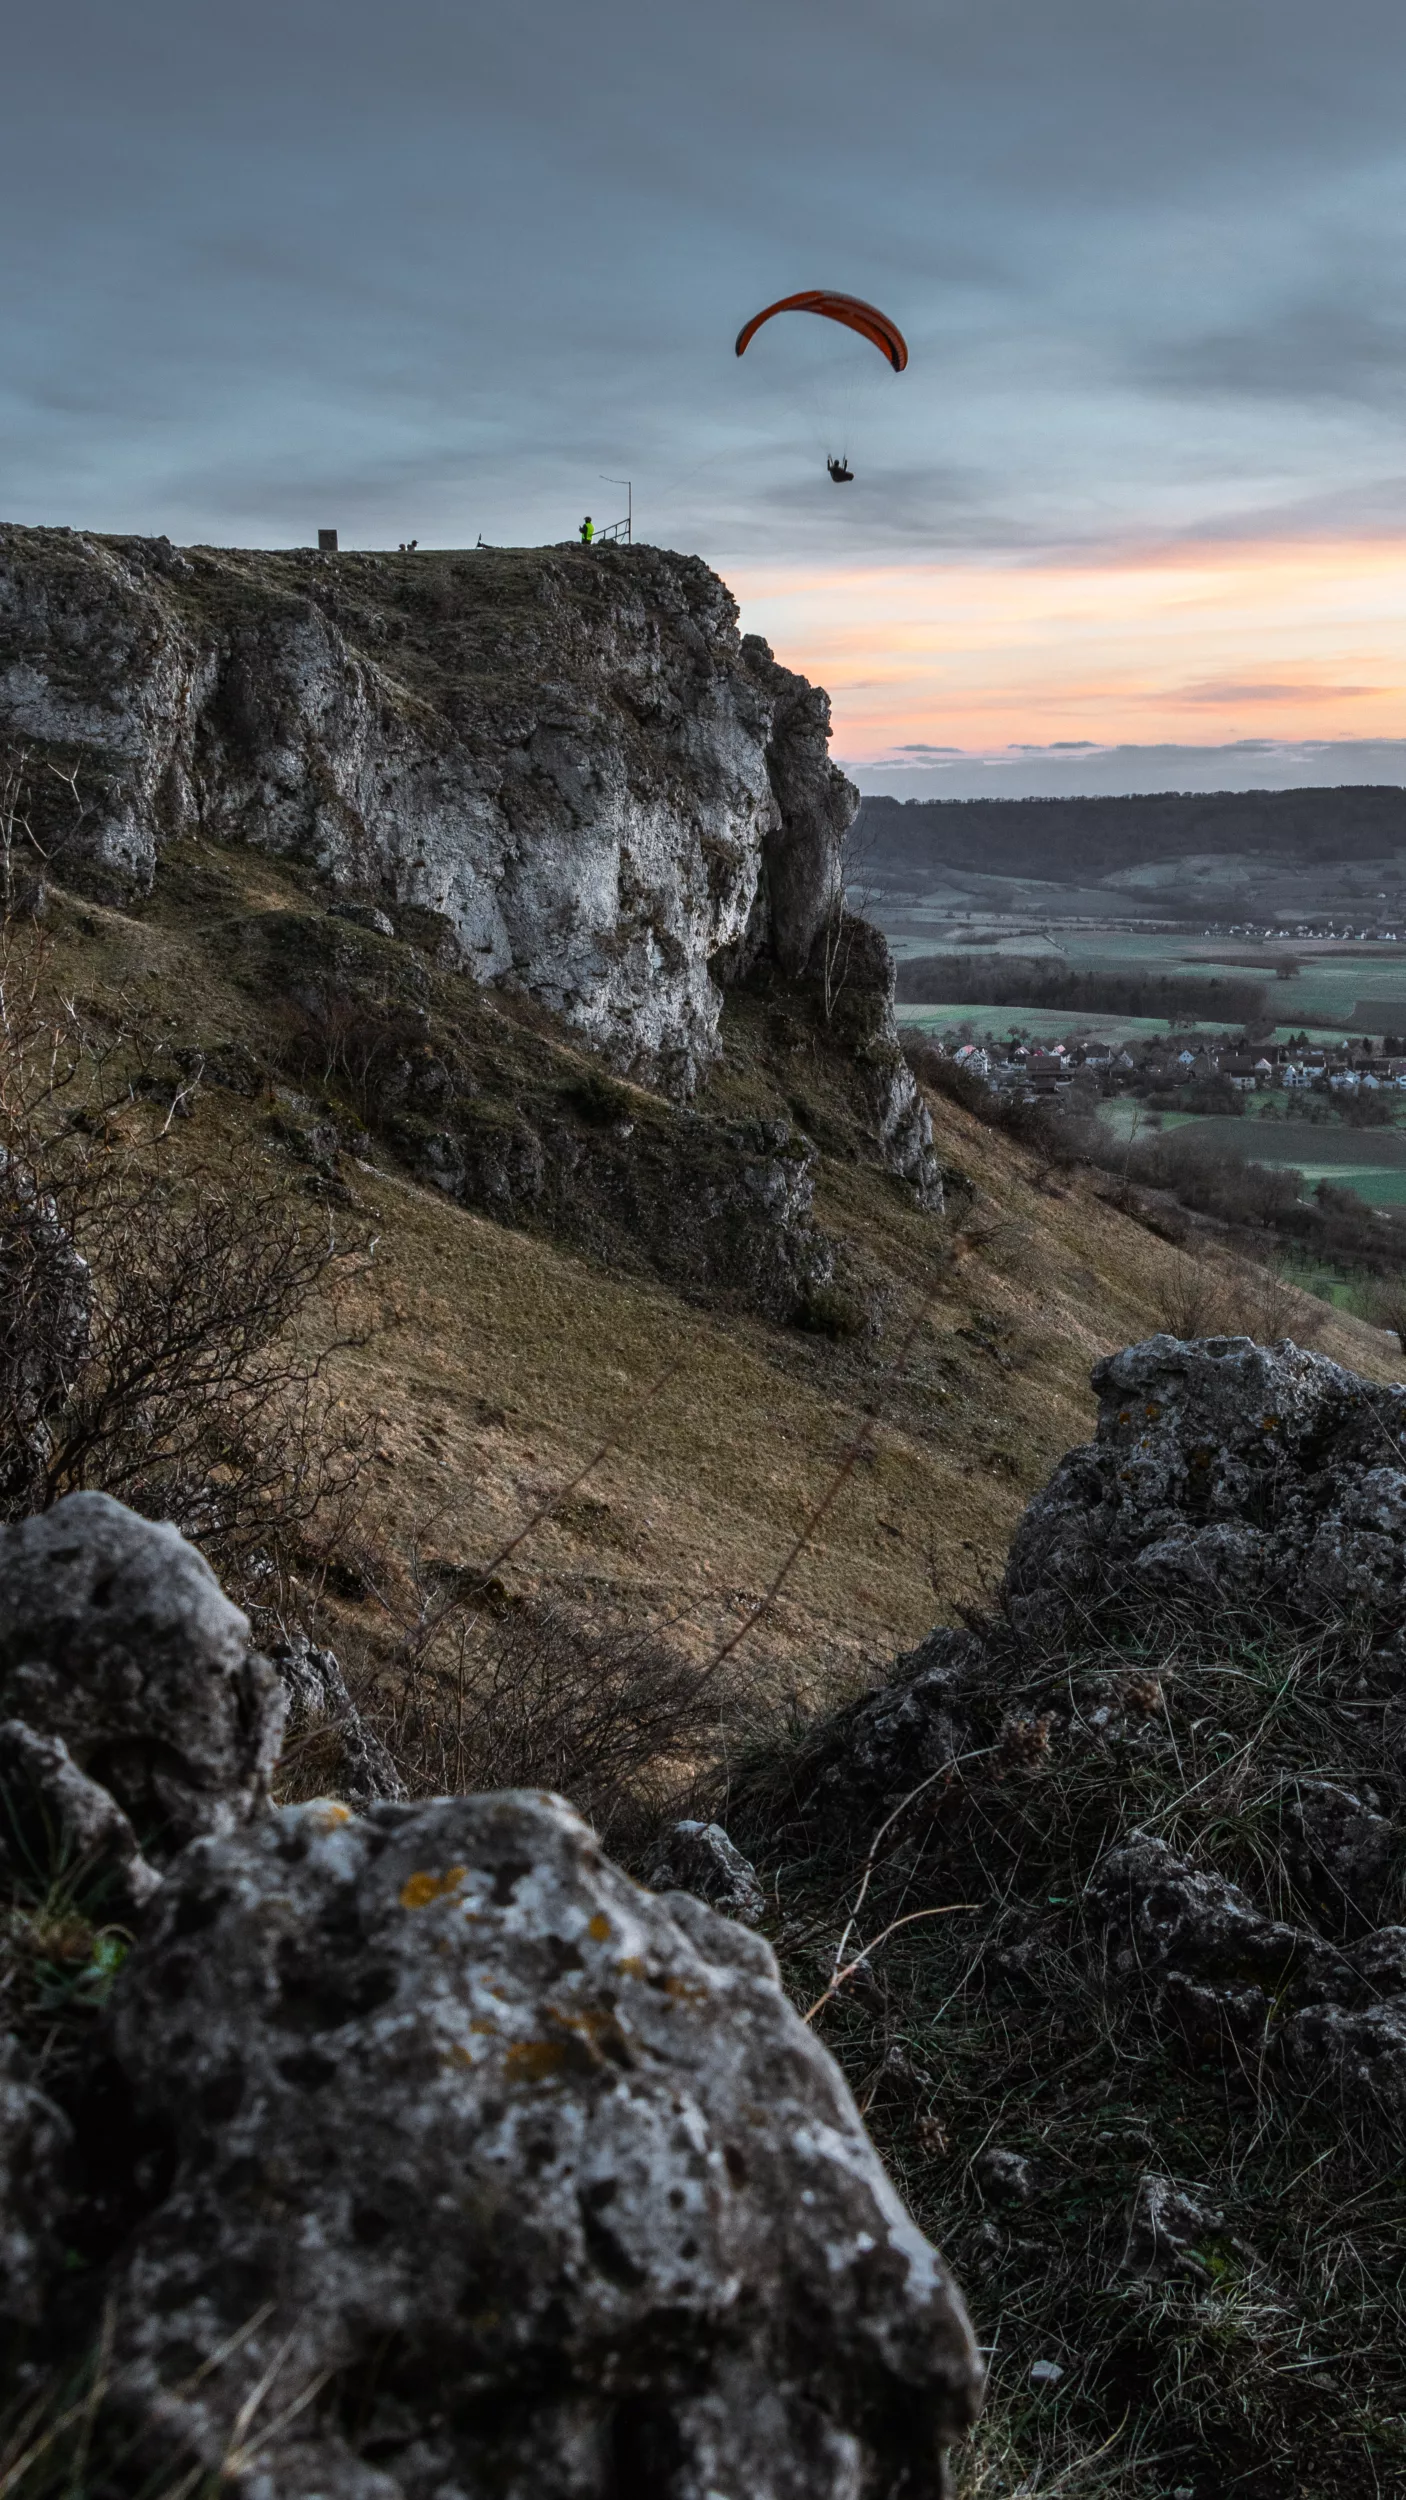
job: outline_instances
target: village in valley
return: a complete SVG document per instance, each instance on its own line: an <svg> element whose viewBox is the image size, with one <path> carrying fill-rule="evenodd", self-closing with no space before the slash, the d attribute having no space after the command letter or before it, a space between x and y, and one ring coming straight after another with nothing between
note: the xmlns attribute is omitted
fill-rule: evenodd
<svg viewBox="0 0 1406 2500"><path fill-rule="evenodd" d="M1303 1042L1249 1044L1239 1037L1170 1036L1135 1050L1095 1040L1037 1042L956 1040L949 1050L954 1060L993 1087L1032 1100L1052 1096L1069 1098L1080 1087L1107 1095L1167 1092L1176 1088L1217 1086L1231 1096L1279 1091L1300 1095L1341 1096L1406 1094L1406 1036L1389 1035L1377 1043L1370 1036L1333 1046Z"/></svg>

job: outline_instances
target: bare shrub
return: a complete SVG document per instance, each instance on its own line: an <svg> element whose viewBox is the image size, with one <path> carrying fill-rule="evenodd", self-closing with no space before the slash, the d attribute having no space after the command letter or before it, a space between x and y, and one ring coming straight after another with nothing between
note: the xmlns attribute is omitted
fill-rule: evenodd
<svg viewBox="0 0 1406 2500"><path fill-rule="evenodd" d="M152 1075L153 1051L119 1019L104 1028L48 1008L42 938L0 929L0 1493L0 1515L21 1516L79 1488L104 1489L147 1514L174 1520L228 1570L255 1547L299 1527L327 1504L348 1502L361 1466L361 1434L339 1421L324 1377L328 1354L349 1338L336 1319L340 1283L358 1252L339 1241L326 1216L253 1151L176 1155L170 1133L177 1110L189 1110L193 1085ZM165 1092L165 1121L148 1102Z"/></svg>
<svg viewBox="0 0 1406 2500"><path fill-rule="evenodd" d="M131 1165L112 1174L86 1166L64 1192L73 1239L93 1276L86 1357L48 1426L52 1445L45 1473L45 1504L80 1486L97 1486L149 1515L169 1519L228 1560L309 1520L333 1494L345 1495L359 1467L360 1432L339 1426L323 1377L327 1356L347 1335L337 1328L330 1301L344 1253L328 1223L261 1166L236 1160L213 1169L199 1164L172 1180ZM298 1328L316 1300L323 1303L317 1336L311 1343Z"/></svg>
<svg viewBox="0 0 1406 2500"><path fill-rule="evenodd" d="M1225 1325L1225 1293L1222 1279L1205 1261L1190 1255L1178 1255L1158 1279L1154 1298L1156 1313L1168 1333L1179 1339L1188 1340L1229 1333Z"/></svg>
<svg viewBox="0 0 1406 2500"><path fill-rule="evenodd" d="M401 1101L425 1066L435 1059L415 1012L391 1002L374 1001L324 983L304 989L294 1003L281 1056L292 1075L347 1104L367 1126L388 1101Z"/></svg>
<svg viewBox="0 0 1406 2500"><path fill-rule="evenodd" d="M1322 1335L1324 1309L1278 1262L1236 1264L1227 1277L1228 1333L1246 1334L1267 1345L1288 1337L1302 1346L1312 1346Z"/></svg>
<svg viewBox="0 0 1406 2500"><path fill-rule="evenodd" d="M1360 1290L1358 1298L1361 1316L1371 1325L1395 1336L1402 1352L1406 1354L1406 1277L1395 1275L1370 1280Z"/></svg>
<svg viewBox="0 0 1406 2500"><path fill-rule="evenodd" d="M1305 1347L1321 1336L1323 1315L1317 1303L1276 1263L1265 1264L1180 1254L1159 1279L1154 1297L1157 1314L1170 1334L1183 1339L1243 1334L1268 1345L1288 1336Z"/></svg>
<svg viewBox="0 0 1406 2500"><path fill-rule="evenodd" d="M733 1691L724 1678L706 1674L652 1631L587 1632L551 1606L533 1604L502 1613L453 1609L438 1621L419 1656L415 1639L379 1670L375 1695L359 1694L364 1716L373 1721L411 1796L522 1786L560 1790L616 1847L655 1823L668 1802L687 1790L703 1765L711 1766Z"/></svg>

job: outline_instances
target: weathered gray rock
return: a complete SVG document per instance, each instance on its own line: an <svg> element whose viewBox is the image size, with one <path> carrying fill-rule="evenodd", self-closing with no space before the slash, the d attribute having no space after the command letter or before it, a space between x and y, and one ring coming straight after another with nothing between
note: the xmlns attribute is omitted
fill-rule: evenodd
<svg viewBox="0 0 1406 2500"><path fill-rule="evenodd" d="M1104 1855L1091 1876L1086 1896L1089 1912L1104 1927L1113 1975L1125 1985L1138 1979L1172 2005L1189 2027L1211 2039L1222 2029L1245 2040L1264 2039L1276 2007L1286 1999L1352 1989L1352 1974L1345 1960L1306 1929L1264 1916L1238 1887L1214 1872L1194 1868L1158 1838L1136 1834Z"/></svg>
<svg viewBox="0 0 1406 2500"><path fill-rule="evenodd" d="M1225 2214L1200 2202L1168 2176L1148 2172L1141 2177L1133 2201L1120 2271L1143 2281L1159 2282L1178 2277L1203 2285L1212 2281L1211 2270L1196 2248L1225 2230Z"/></svg>
<svg viewBox="0 0 1406 2500"><path fill-rule="evenodd" d="M40 1874L82 1884L85 1894L101 1892L105 1912L113 1918L138 1914L161 1883L161 1874L142 1855L130 1820L107 1790L78 1770L62 1738L39 1734L20 1719L0 1722L0 1868L14 1881Z"/></svg>
<svg viewBox="0 0 1406 2500"><path fill-rule="evenodd" d="M354 900L340 900L331 906L332 915L346 920L385 937L393 937L396 931L390 915L377 906Z"/></svg>
<svg viewBox="0 0 1406 2500"><path fill-rule="evenodd" d="M110 2046L130 2084L138 2123L170 2141L169 2186L128 2241L114 2272L114 2400L144 2425L153 2467L182 2449L215 2468L243 2438L251 2493L379 2500L492 2490L499 2500L603 2500L628 2488L667 2500L848 2500L938 2489L940 2452L973 2418L982 2371L958 2295L889 2187L835 2066L784 1999L768 1947L687 1895L655 1900L615 1870L560 1800L524 1791L413 1806L285 1808L239 1834L196 1842L168 1877L114 1998Z"/></svg>
<svg viewBox="0 0 1406 2500"><path fill-rule="evenodd" d="M911 1185L921 1205L938 1212L945 1203L941 1170L932 1142L931 1116L901 1045L894 1009L896 967L886 939L871 923L846 912L833 939L819 938L812 956L812 977L824 981L827 944L831 953L830 987L835 993L833 1019L849 1041L867 1104L868 1121L888 1169Z"/></svg>
<svg viewBox="0 0 1406 2500"><path fill-rule="evenodd" d="M829 761L830 707L828 694L778 664L764 638L751 633L741 640L740 657L761 694L770 723L765 759L776 810L764 838L762 872L758 886L761 942L774 953L783 971L794 978L805 970L823 928L842 904L842 844L858 805L857 794Z"/></svg>
<svg viewBox="0 0 1406 2500"><path fill-rule="evenodd" d="M1350 1613L1380 1625L1383 1641L1400 1649L1406 1620L1406 1387L1379 1387L1287 1342L1269 1349L1242 1337L1186 1342L1161 1335L1124 1350L1093 1369L1100 1409L1095 1442L1065 1458L1025 1514L1012 1547L1003 1593L1010 1619L1025 1637L1057 1638L1072 1620L1172 1602L1208 1613L1260 1610L1307 1621Z"/></svg>
<svg viewBox="0 0 1406 2500"><path fill-rule="evenodd" d="M284 1717L283 1689L269 1664L250 1651L247 1618L225 1598L210 1567L173 1527L150 1523L101 1493L77 1493L37 1517L0 1529L0 1710L40 1735L61 1737L78 1769L110 1793L134 1827L143 1849L159 1864L196 1834L230 1831L265 1804Z"/></svg>
<svg viewBox="0 0 1406 2500"><path fill-rule="evenodd" d="M1392 1820L1360 1795L1328 1779L1302 1778L1293 1781L1285 1806L1286 1861L1301 1892L1313 1898L1320 1916L1343 1928L1359 1917L1371 1920L1379 1915L1403 1840Z"/></svg>
<svg viewBox="0 0 1406 2500"><path fill-rule="evenodd" d="M63 2171L72 2133L64 2114L28 2078L14 2040L0 2040L0 2320L33 2326L41 2317L46 2291L61 2258L59 2228L67 2200Z"/></svg>
<svg viewBox="0 0 1406 2500"><path fill-rule="evenodd" d="M1355 2121L1367 2114L1389 2117L1398 2127L1406 2115L1406 1993L1400 1993L1370 2005L1347 2006L1327 2004L1304 2007L1285 2024L1281 2046L1285 2058L1309 2089L1335 2091Z"/></svg>
<svg viewBox="0 0 1406 2500"><path fill-rule="evenodd" d="M355 1805L404 1799L406 1788L383 1741L365 1723L349 1692L336 1652L315 1647L307 1633L296 1629L268 1647L267 1656L281 1678L289 1703L289 1732L294 1741L300 1733L326 1727L335 1732L343 1761L342 1794Z"/></svg>
<svg viewBox="0 0 1406 2500"><path fill-rule="evenodd" d="M661 1892L681 1891L702 1899L727 1916L753 1926L765 1914L766 1899L754 1869L720 1824L688 1820L677 1822L664 1837L659 1858L648 1877L652 1888Z"/></svg>
<svg viewBox="0 0 1406 2500"><path fill-rule="evenodd" d="M723 584L699 560L655 550L487 550L401 558L172 550L162 541L13 528L0 532L0 730L79 762L84 814L45 826L46 849L87 858L128 883L149 885L162 843L191 830L308 859L352 897L434 912L474 976L529 991L627 1069L684 1093L715 1054L721 994L713 968L762 946L799 965L838 886L840 842L858 796L827 759L828 701L737 633L736 609Z"/></svg>
<svg viewBox="0 0 1406 2500"><path fill-rule="evenodd" d="M1406 1930L1390 1927L1341 1946L1327 1942L1312 1930L1268 1917L1237 1887L1213 1872L1192 1868L1160 1841L1140 1834L1107 1853L1090 1878L1086 1906L1105 1932L1112 1975L1125 1987L1137 1980L1205 2053L1228 2042L1278 2060L1312 2089L1334 2089L1359 2118L1406 2115Z"/></svg>
<svg viewBox="0 0 1406 2500"><path fill-rule="evenodd" d="M1029 2158L1010 2147L988 2146L976 2158L972 2167L984 2191L997 2202L1022 2204L1031 2201L1035 2193L1034 2175Z"/></svg>

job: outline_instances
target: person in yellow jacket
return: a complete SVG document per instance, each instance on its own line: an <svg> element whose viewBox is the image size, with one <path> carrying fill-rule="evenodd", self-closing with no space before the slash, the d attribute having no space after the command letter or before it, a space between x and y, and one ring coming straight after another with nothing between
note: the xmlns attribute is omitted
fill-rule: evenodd
<svg viewBox="0 0 1406 2500"><path fill-rule="evenodd" d="M580 540L584 547L592 543L595 535L593 520L588 514L583 520L580 529Z"/></svg>

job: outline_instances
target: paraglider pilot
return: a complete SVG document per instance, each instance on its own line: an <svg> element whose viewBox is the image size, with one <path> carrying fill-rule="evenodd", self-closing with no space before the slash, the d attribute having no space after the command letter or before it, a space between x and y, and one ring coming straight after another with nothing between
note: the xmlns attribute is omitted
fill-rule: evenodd
<svg viewBox="0 0 1406 2500"><path fill-rule="evenodd" d="M588 515L583 519L580 529L580 540L583 546L591 545L594 538L594 527L592 517Z"/></svg>
<svg viewBox="0 0 1406 2500"><path fill-rule="evenodd" d="M828 474L834 483L852 482L854 474L843 458L830 457L827 461Z"/></svg>

